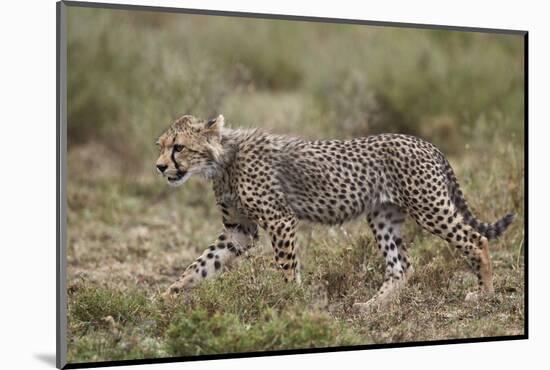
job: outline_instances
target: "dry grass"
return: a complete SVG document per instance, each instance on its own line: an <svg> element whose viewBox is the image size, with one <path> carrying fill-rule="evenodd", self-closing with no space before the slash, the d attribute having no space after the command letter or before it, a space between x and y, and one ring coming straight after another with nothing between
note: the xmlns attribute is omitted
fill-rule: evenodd
<svg viewBox="0 0 550 370"><path fill-rule="evenodd" d="M367 225L361 220L339 228L305 224L301 226L299 239L304 266L302 287L285 284L273 264L269 243L265 240L234 269L224 273L220 279L209 281L179 302L167 305L159 301L158 296L219 232L220 225L211 192L201 190L207 185L196 179L177 189L167 188L153 173L140 175L133 184L117 184L117 156L101 158L104 174L91 179L81 172L83 162L98 160L98 147L91 151L84 147L70 153L72 180L69 184L69 281L70 361L87 361L180 355L325 346L513 335L523 334L524 306L523 215L522 210L523 176L522 157L510 160L512 154L486 156L473 152L455 163L471 204L483 219L492 219L510 209L518 211L519 217L502 239L491 244L496 294L473 304L464 302L465 295L476 287L475 277L470 273L464 260L444 242L423 232L413 223L407 225L408 234L414 245L411 252L416 270L412 279L396 300L385 309L368 315L358 315L350 309L354 302L367 300L380 285L383 275L382 263ZM483 169L489 166L502 175L497 178ZM275 342L265 342L270 334ZM268 322L276 322L273 327L266 327Z"/></svg>

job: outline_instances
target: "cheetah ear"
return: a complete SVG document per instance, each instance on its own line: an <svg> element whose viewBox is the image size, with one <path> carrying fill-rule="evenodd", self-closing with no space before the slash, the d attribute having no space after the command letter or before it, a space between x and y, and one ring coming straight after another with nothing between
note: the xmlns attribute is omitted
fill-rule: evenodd
<svg viewBox="0 0 550 370"><path fill-rule="evenodd" d="M223 127L224 123L224 119L223 115L219 115L217 118L209 120L205 125L204 131L206 136L206 147L208 151L214 160L218 161L223 154L223 148L221 144L221 131Z"/></svg>
<svg viewBox="0 0 550 370"><path fill-rule="evenodd" d="M219 116L215 118L210 120L206 123L205 128L206 132L210 135L219 137L219 136L224 125L224 119L223 115L220 114Z"/></svg>

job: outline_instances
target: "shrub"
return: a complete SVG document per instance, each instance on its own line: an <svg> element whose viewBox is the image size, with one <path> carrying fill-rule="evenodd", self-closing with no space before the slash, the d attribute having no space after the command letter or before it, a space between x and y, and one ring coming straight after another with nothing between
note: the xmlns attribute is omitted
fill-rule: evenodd
<svg viewBox="0 0 550 370"><path fill-rule="evenodd" d="M181 356L280 350L285 349L316 348L331 346L361 344L360 338L350 333L326 314L313 312L291 313L278 314L273 311L267 311L265 319L251 324L242 323L235 314L227 313L217 313L210 315L204 310L198 310L191 312L180 312L171 326L167 331L167 349L169 353Z"/></svg>

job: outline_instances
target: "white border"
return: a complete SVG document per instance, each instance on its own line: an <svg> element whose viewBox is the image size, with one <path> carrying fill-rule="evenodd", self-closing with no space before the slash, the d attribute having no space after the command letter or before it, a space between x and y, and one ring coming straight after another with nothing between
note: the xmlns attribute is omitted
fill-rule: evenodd
<svg viewBox="0 0 550 370"><path fill-rule="evenodd" d="M3 348L2 368L52 368L55 347L55 1L51 0L5 2L1 26L3 86L1 158L2 162L0 243L3 253L1 273L2 295L1 311ZM272 0L268 2L205 0L113 1L119 3L328 17L477 27L522 29L530 31L530 96L530 213L530 341L521 341L362 351L155 365L141 365L141 369L207 369L230 368L248 369L309 368L333 368L359 366L363 368L396 367L428 369L445 367L449 369L480 368L514 369L546 362L544 354L548 347L549 312L547 265L550 247L545 236L545 210L549 209L547 193L548 181L546 155L548 127L546 90L549 85L549 27L544 2L463 1L457 2L427 1L401 1L363 2L344 0L336 2Z"/></svg>

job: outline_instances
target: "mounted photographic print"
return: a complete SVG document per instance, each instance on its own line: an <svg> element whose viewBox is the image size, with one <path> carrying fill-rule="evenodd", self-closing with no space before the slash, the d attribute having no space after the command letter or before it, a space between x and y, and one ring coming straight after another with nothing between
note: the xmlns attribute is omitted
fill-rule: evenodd
<svg viewBox="0 0 550 370"><path fill-rule="evenodd" d="M107 4L62 2L58 6L58 367L68 368L381 348L527 338L526 87L527 31L481 29Z"/></svg>

